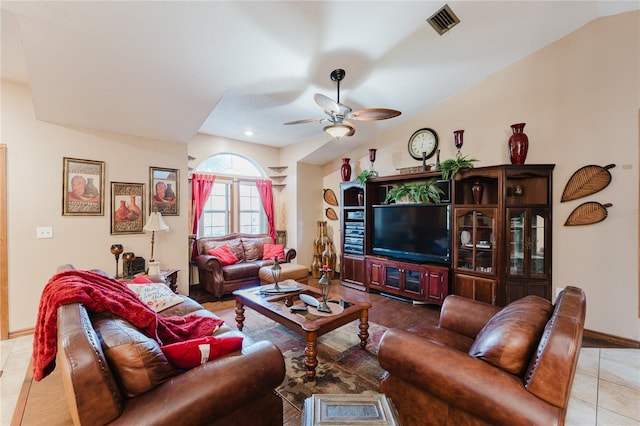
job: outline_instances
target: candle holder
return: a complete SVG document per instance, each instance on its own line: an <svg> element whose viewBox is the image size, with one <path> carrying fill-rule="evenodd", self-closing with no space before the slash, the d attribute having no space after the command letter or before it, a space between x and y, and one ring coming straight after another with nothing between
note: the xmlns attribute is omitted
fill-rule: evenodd
<svg viewBox="0 0 640 426"><path fill-rule="evenodd" d="M454 142L455 146L457 149L457 154L460 155L460 152L463 145L463 136L464 130L457 130L455 131L454 132Z"/></svg>
<svg viewBox="0 0 640 426"><path fill-rule="evenodd" d="M322 301L316 309L320 312L330 313L332 312L330 308L327 303L329 293L331 285L331 281L328 277L328 273L329 271L327 266L325 265L322 271L322 275L318 283L322 296Z"/></svg>
<svg viewBox="0 0 640 426"><path fill-rule="evenodd" d="M133 274L133 270L132 263L135 260L136 256L133 252L126 252L122 254L123 258L123 264L124 262L123 271L123 278L132 278Z"/></svg>
<svg viewBox="0 0 640 426"><path fill-rule="evenodd" d="M279 282L281 271L281 267L279 263L277 255L274 259L275 262L271 269L271 272L274 280L274 284L273 291L276 292L280 292Z"/></svg>
<svg viewBox="0 0 640 426"><path fill-rule="evenodd" d="M376 159L376 153L377 149L376 149L370 148L372 149L369 149L370 170L373 171L374 169L374 163Z"/></svg>
<svg viewBox="0 0 640 426"><path fill-rule="evenodd" d="M116 271L115 278L119 278L119 259L120 255L123 251L123 247L122 244L112 244L110 248L111 253L115 256L116 267Z"/></svg>

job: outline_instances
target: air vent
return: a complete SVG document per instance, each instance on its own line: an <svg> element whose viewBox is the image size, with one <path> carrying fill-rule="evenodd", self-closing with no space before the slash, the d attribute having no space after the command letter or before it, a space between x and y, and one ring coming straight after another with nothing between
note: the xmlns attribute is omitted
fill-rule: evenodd
<svg viewBox="0 0 640 426"><path fill-rule="evenodd" d="M448 31L460 22L459 18L455 15L448 5L442 6L442 8L429 18L427 20L436 31L441 35Z"/></svg>

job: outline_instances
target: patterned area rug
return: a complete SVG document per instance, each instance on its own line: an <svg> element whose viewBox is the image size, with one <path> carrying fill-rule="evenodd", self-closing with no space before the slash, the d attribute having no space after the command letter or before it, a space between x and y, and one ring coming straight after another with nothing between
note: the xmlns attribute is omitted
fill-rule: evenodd
<svg viewBox="0 0 640 426"><path fill-rule="evenodd" d="M318 362L315 381L309 381L306 376L306 368L304 364L304 338L271 320L247 308L245 312L246 319L243 332L255 341L262 340L272 341L282 352L285 358L286 372L285 379L277 391L281 396L300 410L305 399L316 393L364 393L368 391L378 392L380 379L384 371L380 366L377 359L379 341L387 328L370 322L368 343L365 349L360 348L358 333L359 319L322 336L318 340ZM229 312L217 312L231 327L235 327L235 321ZM206 307L215 312L214 304L206 303Z"/></svg>

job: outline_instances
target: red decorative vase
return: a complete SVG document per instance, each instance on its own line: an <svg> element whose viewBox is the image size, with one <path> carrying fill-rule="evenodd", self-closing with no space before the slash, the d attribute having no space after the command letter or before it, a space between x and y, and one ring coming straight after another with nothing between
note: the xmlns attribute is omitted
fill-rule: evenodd
<svg viewBox="0 0 640 426"><path fill-rule="evenodd" d="M523 131L525 123L519 123L511 125L513 133L509 139L509 148L510 160L512 164L524 164L527 155L528 147L528 137Z"/></svg>
<svg viewBox="0 0 640 426"><path fill-rule="evenodd" d="M349 163L350 159L351 158L343 158L342 160L343 162L341 166L341 177L343 182L346 182L350 181L351 175L351 167Z"/></svg>

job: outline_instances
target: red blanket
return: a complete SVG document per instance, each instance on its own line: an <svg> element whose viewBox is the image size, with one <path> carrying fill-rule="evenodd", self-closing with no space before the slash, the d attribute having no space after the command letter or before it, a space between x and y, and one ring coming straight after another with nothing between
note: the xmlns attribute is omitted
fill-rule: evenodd
<svg viewBox="0 0 640 426"><path fill-rule="evenodd" d="M69 270L53 276L44 287L41 297L33 344L33 359L34 377L37 382L47 376L55 367L55 359L57 351L57 310L59 306L72 303L82 303L90 312L110 312L128 321L162 346L190 339L210 336L223 321L219 319L194 315L183 317L162 317L141 302L137 295L128 288L126 284L115 279L91 271Z"/></svg>

